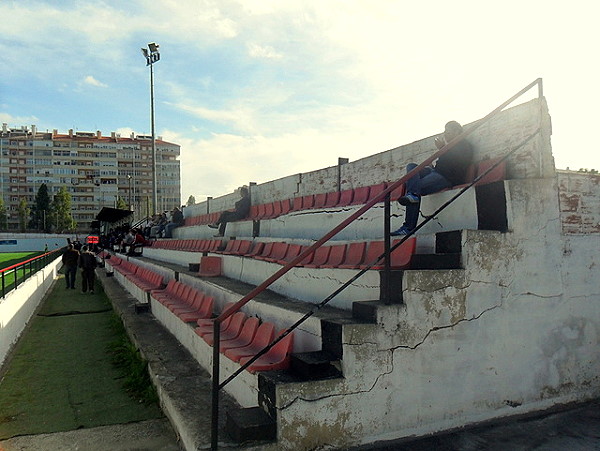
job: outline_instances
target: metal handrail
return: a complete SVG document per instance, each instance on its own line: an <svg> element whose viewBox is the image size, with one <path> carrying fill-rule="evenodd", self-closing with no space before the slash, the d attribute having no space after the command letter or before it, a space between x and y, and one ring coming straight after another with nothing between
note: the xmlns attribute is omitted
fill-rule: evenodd
<svg viewBox="0 0 600 451"><path fill-rule="evenodd" d="M27 270L29 270L29 277L36 271L42 268L49 261L51 261L51 255L60 252L60 248L20 262L5 268L0 269L0 274L1 296L3 299L7 293L18 287L19 283L19 277L18 272L21 268L23 270L22 277L22 281L27 280ZM14 275L13 287L7 291L6 278L11 270ZM41 262L38 268L36 268L37 264Z"/></svg>
<svg viewBox="0 0 600 451"><path fill-rule="evenodd" d="M302 322L314 314L316 310L304 317L289 328L275 340L260 351L245 365L237 371L223 383L219 384L220 342L220 324L230 316L239 311L242 307L259 294L266 290L269 286L288 272L305 258L379 202L385 199L388 216L384 225L385 231L389 235L389 208L390 194L434 161L446 153L461 141L498 114L506 107L533 87L537 85L538 89L538 98L543 96L542 78L538 78L519 91L480 120L447 143L436 152L369 201L297 256L252 290L236 303L226 309L214 319L213 338L212 395L212 412L211 449L218 449L218 411L219 407L218 392L222 388L243 370L296 328ZM381 259L385 258L385 268L389 271L389 253L398 247L436 215L438 210L392 247L387 244L384 254L369 266L371 267L378 263ZM318 310L365 272L367 270L362 270L319 305ZM499 161L462 190L442 207L445 208L475 183L499 164ZM501 162L536 135L538 130L504 157Z"/></svg>

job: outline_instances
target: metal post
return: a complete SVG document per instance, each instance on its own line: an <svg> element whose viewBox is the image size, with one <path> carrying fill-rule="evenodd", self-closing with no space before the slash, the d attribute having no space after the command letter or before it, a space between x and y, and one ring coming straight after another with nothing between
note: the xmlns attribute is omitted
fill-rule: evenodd
<svg viewBox="0 0 600 451"><path fill-rule="evenodd" d="M220 376L219 372L220 354L220 321L214 320L213 339L212 386L212 407L211 430L211 450L218 450L218 428L219 424L218 420L219 408L219 382Z"/></svg>
<svg viewBox="0 0 600 451"><path fill-rule="evenodd" d="M158 211L157 194L157 181L156 158L155 128L155 124L154 101L154 92L153 69L153 64L150 64L150 76L151 98L151 123L152 145L152 186L153 194L152 192L153 210L154 215Z"/></svg>
<svg viewBox="0 0 600 451"><path fill-rule="evenodd" d="M385 254L384 263L384 271L382 292L384 297L384 303L387 305L391 303L390 282L391 271L390 270L391 266L390 247L390 231L391 229L390 224L391 216L390 193L387 193L384 201L384 247Z"/></svg>

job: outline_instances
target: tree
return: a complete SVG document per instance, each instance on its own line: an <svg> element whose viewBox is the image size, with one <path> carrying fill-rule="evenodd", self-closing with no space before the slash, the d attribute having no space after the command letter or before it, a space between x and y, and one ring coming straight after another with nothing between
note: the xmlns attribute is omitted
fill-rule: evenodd
<svg viewBox="0 0 600 451"><path fill-rule="evenodd" d="M123 209L127 210L128 208L126 202L121 198L123 197L119 196L118 197L116 204L116 208L119 209Z"/></svg>
<svg viewBox="0 0 600 451"><path fill-rule="evenodd" d="M67 231L75 230L76 224L71 214L71 196L63 185L55 196L51 206L52 216L52 220L56 232L61 233Z"/></svg>
<svg viewBox="0 0 600 451"><path fill-rule="evenodd" d="M186 205L189 206L194 205L196 202L195 197L192 195L190 195L187 201Z"/></svg>
<svg viewBox="0 0 600 451"><path fill-rule="evenodd" d="M51 230L51 225L48 219L50 211L50 198L46 184L42 184L38 190L35 199L29 228L48 232Z"/></svg>
<svg viewBox="0 0 600 451"><path fill-rule="evenodd" d="M30 218L31 211L28 205L25 197L21 197L18 208L19 225L19 229L21 232L25 232L28 223Z"/></svg>
<svg viewBox="0 0 600 451"><path fill-rule="evenodd" d="M3 199L0 198L0 230L2 231L6 231L8 227L8 217L5 205L4 204Z"/></svg>

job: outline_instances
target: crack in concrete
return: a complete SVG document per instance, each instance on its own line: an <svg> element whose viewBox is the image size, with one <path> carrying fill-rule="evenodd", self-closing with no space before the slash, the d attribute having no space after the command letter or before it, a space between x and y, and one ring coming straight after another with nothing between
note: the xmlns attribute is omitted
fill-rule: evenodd
<svg viewBox="0 0 600 451"><path fill-rule="evenodd" d="M297 396L285 405L277 408L278 410L282 410L286 409L294 404L298 401L302 401L310 403L332 398L336 398L351 395L356 395L360 394L369 393L376 387L380 379L385 376L393 372L393 362L390 371L381 373L376 377L371 386L367 389L363 390L359 390L348 392L330 394L313 398L306 398L299 396ZM394 351L391 349L384 352L388 352ZM393 358L393 352L392 353L392 360Z"/></svg>
<svg viewBox="0 0 600 451"><path fill-rule="evenodd" d="M559 298L563 296L563 294L562 293L558 294L552 294L546 295L538 294L533 292L527 291L528 292L520 293L519 296L525 296L530 295L539 298L546 299Z"/></svg>
<svg viewBox="0 0 600 451"><path fill-rule="evenodd" d="M477 320L481 318L486 313L496 309L502 307L502 302L499 304L495 305L484 310L477 315L469 318L462 319L456 322L449 325L439 326L434 327L428 331L420 342L413 346L397 346L391 349L393 350L400 349L407 349L414 350L420 346L425 343L430 335L435 332L441 330L454 328L456 326L464 322L469 322Z"/></svg>
<svg viewBox="0 0 600 451"><path fill-rule="evenodd" d="M449 325L434 327L428 331L423 340L413 346L397 346L381 352L391 353L391 360L390 370L380 373L374 380L370 388L364 390L360 390L349 392L329 394L313 398L305 398L301 396L296 396L289 402L282 406L277 408L279 410L285 410L294 404L298 401L315 402L326 399L344 396L362 394L371 392L377 385L381 378L390 374L394 371L394 351L397 349L407 349L414 350L426 342L430 335L437 331L452 328L463 322L469 322L478 320L485 314L502 306L502 301L501 303L486 309L485 309L477 315L470 318L460 320ZM360 344L354 344L344 343L344 345L351 346L360 346L366 344L377 346L377 343L369 342L363 342Z"/></svg>

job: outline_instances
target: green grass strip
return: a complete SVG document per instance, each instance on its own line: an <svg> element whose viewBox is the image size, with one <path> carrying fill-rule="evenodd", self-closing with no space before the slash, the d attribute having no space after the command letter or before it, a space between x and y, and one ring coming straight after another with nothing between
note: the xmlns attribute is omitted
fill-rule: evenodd
<svg viewBox="0 0 600 451"><path fill-rule="evenodd" d="M112 363L114 352L109 349L111 344L123 339L122 333L115 329L115 315L100 285L96 284L94 295L82 294L77 290L67 290L61 276L25 335L19 342L0 385L0 440L19 435L47 433L138 421L164 416L157 404L145 402L133 398L124 387L128 374Z"/></svg>

